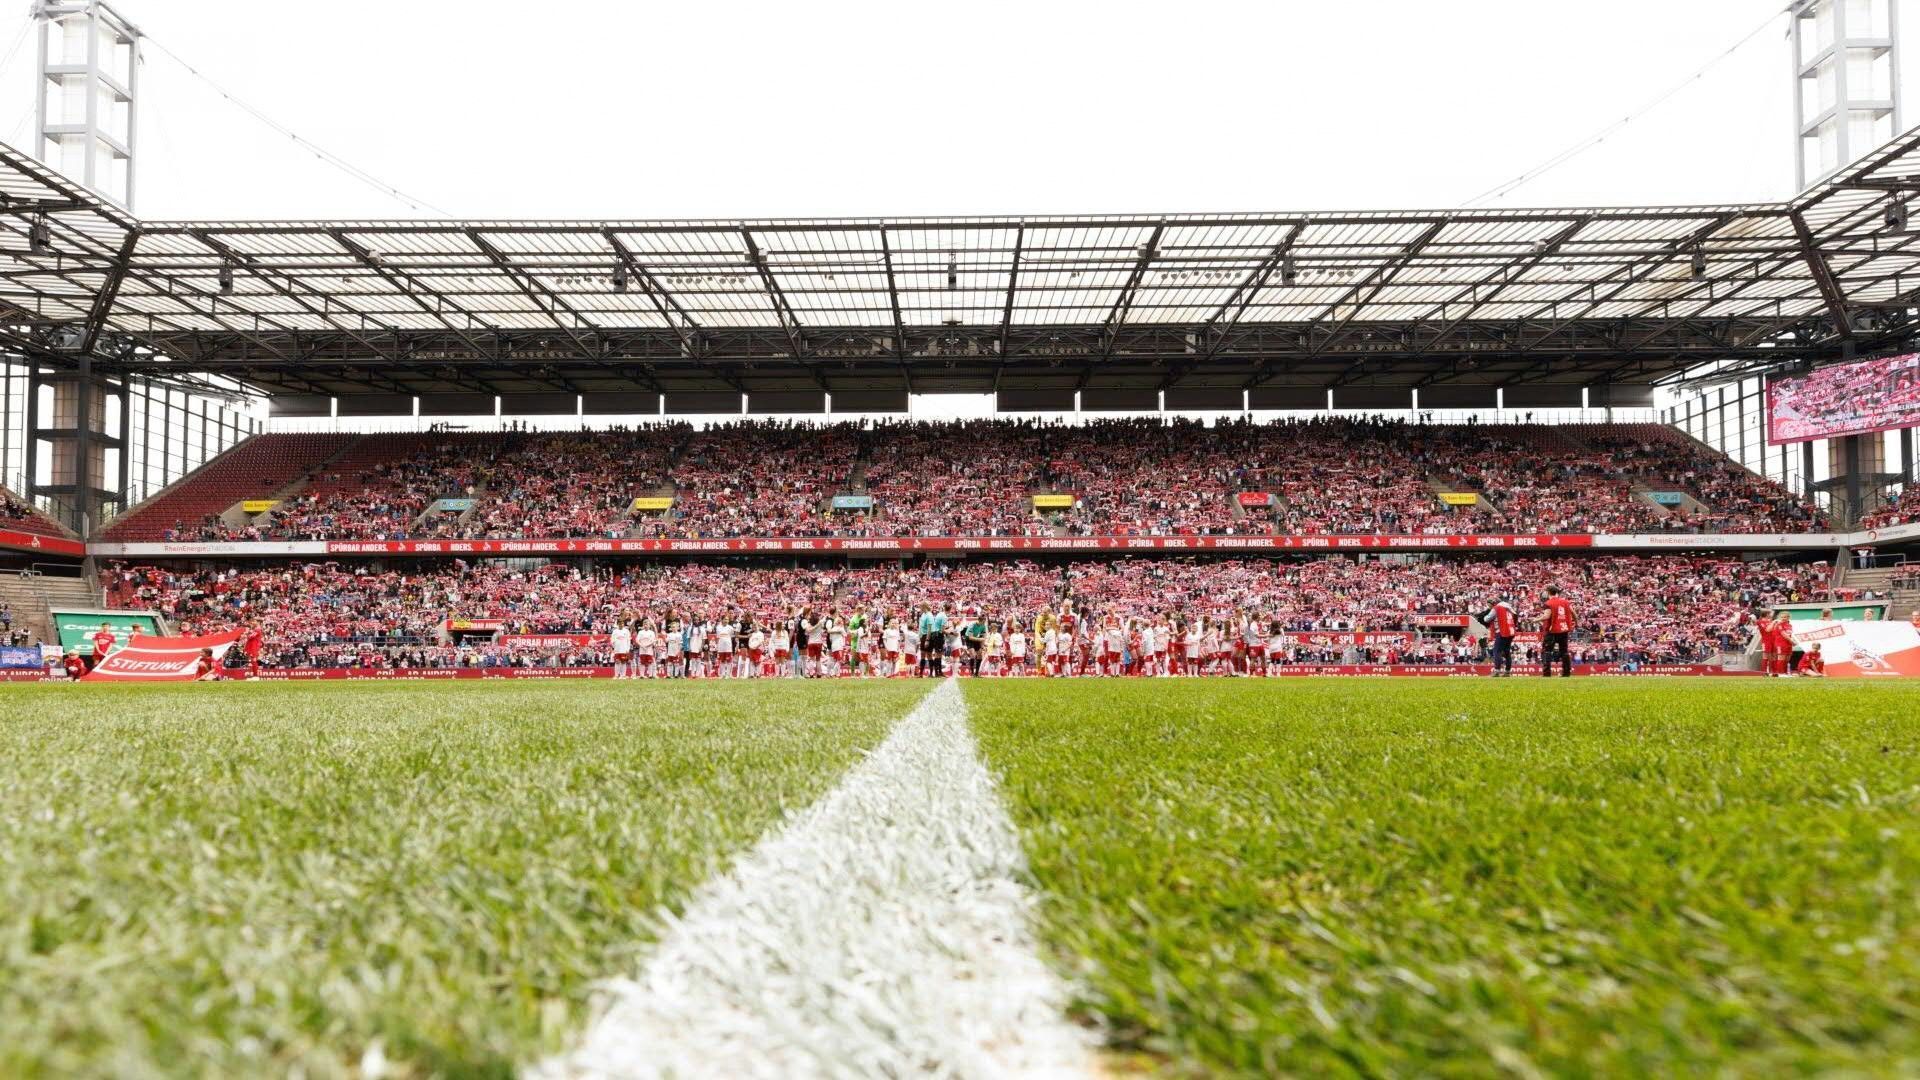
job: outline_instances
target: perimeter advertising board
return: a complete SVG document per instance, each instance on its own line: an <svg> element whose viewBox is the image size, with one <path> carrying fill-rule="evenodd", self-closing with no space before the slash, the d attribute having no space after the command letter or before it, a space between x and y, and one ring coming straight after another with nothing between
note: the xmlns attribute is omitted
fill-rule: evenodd
<svg viewBox="0 0 1920 1080"><path fill-rule="evenodd" d="M76 650L84 656L94 653L91 638L103 622L107 624L118 639L123 643L135 632L150 636L159 635L157 617L150 613L89 610L54 610L49 613L57 630L58 641L63 650Z"/></svg>

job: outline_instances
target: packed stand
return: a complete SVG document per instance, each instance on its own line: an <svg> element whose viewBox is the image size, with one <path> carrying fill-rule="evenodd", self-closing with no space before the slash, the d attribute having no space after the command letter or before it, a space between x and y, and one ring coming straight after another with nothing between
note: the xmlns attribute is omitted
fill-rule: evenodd
<svg viewBox="0 0 1920 1080"><path fill-rule="evenodd" d="M1028 666L1044 660L1048 629L1068 651L1088 647L1096 629L1137 643L1134 655L1171 631L1258 645L1269 663L1464 663L1480 659L1469 618L1505 596L1531 612L1547 585L1558 585L1580 613L1574 659L1586 662L1699 663L1744 647L1756 607L1829 598L1827 566L1665 556L1514 560L1391 556L1375 558L1169 560L1129 559L1050 566L1028 562L765 568L697 564L586 569L562 563L452 562L427 568L382 571L333 563L191 571L114 565L102 573L110 606L156 610L186 633L210 633L246 624L261 628L272 667L557 667L606 664L616 635L650 629L658 640L671 633L746 640L754 631L803 635L795 624L817 624L828 654L837 628L857 657L861 635L920 628L922 617L937 613L951 626L984 625L1003 640L996 657L1008 671L1017 627ZM878 672L847 659L836 673Z"/></svg>
<svg viewBox="0 0 1920 1080"><path fill-rule="evenodd" d="M1825 527L1818 514L1791 493L1659 425L1438 425L1397 420L1340 418L1264 423L1151 417L1093 420L1078 424L1004 420L813 425L783 421L743 421L695 431L683 423L593 433L365 436L278 509L249 525L230 526L210 511L177 526L186 538L319 540L615 538L626 536L685 538L884 536L1366 534L1803 532ZM671 493L671 511L634 514L633 498ZM1033 495L1072 495L1072 507L1035 510ZM471 512L429 512L442 498L473 498ZM1689 500L1670 509L1655 503L1653 491L1682 492ZM1242 493L1270 493L1272 505L1242 508ZM840 495L871 498L871 507L833 508ZM1475 495L1474 505L1450 506L1441 494Z"/></svg>
<svg viewBox="0 0 1920 1080"><path fill-rule="evenodd" d="M817 426L774 421L745 421L703 429L689 437L673 472L676 488L673 520L665 526L665 534L680 537L825 536L836 528L823 507L833 495L845 491L855 465L859 443L852 424Z"/></svg>
<svg viewBox="0 0 1920 1080"><path fill-rule="evenodd" d="M1056 457L1048 445L1072 429L1029 421L977 420L955 423L879 423L861 433L866 493L875 500L871 514L842 516L850 534L897 537L1051 535L1060 516L1036 513L1030 496L1051 490L1056 482L1049 465Z"/></svg>
<svg viewBox="0 0 1920 1080"><path fill-rule="evenodd" d="M1863 515L1857 525L1862 529L1877 529L1920 521L1920 485L1910 484L1895 499L1876 510Z"/></svg>
<svg viewBox="0 0 1920 1080"><path fill-rule="evenodd" d="M673 456L692 430L685 425L664 425L612 431L588 437L577 435L519 435L511 437L492 460L486 474L485 497L464 522L448 522L449 535L488 539L572 538L620 538L630 534L638 522L633 513L634 498L664 490L671 484Z"/></svg>

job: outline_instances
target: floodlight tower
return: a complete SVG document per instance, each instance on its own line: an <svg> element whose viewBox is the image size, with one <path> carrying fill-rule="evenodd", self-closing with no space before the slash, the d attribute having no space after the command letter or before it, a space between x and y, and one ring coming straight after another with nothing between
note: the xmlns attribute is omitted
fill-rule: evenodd
<svg viewBox="0 0 1920 1080"><path fill-rule="evenodd" d="M39 76L37 94L37 152L41 160L126 210L133 208L137 86L141 32L102 0L35 0L31 13L39 24Z"/></svg>

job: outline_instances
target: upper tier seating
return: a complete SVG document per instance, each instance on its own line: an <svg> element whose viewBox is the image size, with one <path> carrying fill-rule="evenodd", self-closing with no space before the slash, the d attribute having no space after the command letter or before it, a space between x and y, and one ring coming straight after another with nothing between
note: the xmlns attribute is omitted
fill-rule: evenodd
<svg viewBox="0 0 1920 1080"><path fill-rule="evenodd" d="M56 521L41 512L9 490L0 487L0 529L51 537L71 537L72 533Z"/></svg>
<svg viewBox="0 0 1920 1080"><path fill-rule="evenodd" d="M699 430L671 423L611 432L377 435L361 437L253 529L272 539L326 539L834 536L1565 533L1806 532L1826 527L1818 512L1783 488L1661 425L1437 425L1378 420L1329 419L1277 424L1146 418L1055 424L1005 420L864 425L745 421ZM168 530L226 535L229 527L203 521L238 500L267 494L250 459L273 445L256 439L214 464L182 494L135 513L115 537L155 539ZM426 513L435 499L475 499L472 513ZM673 496L669 512L633 513L634 497ZM1273 504L1249 513L1236 504L1241 492L1270 492ZM1035 510L1034 495L1071 496L1071 507ZM871 497L872 508L833 509L838 494ZM1654 492L1679 492L1679 505L1661 506ZM1473 495L1472 505L1453 506L1440 495ZM336 436L274 436L273 440L345 438Z"/></svg>
<svg viewBox="0 0 1920 1080"><path fill-rule="evenodd" d="M266 434L249 438L117 519L104 533L104 539L117 542L143 542L177 540L259 539L219 521L217 517L242 500L266 498L308 474L315 467L361 437L350 434Z"/></svg>

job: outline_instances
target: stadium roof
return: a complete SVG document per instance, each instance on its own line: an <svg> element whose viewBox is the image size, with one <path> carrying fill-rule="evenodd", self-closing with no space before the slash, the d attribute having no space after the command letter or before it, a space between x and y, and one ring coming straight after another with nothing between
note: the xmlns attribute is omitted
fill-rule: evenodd
<svg viewBox="0 0 1920 1080"><path fill-rule="evenodd" d="M1830 182L1786 203L1643 208L709 221L136 221L12 147L0 146L0 344L63 365L86 355L96 371L222 373L274 394L692 391L1023 390L1052 395L1085 388L1311 391L1339 387L1645 384L1711 359L1761 367L1894 347L1907 341L1920 278L1920 234L1887 215L1920 186L1920 130L1916 128ZM31 242L35 221L47 223L45 243Z"/></svg>

